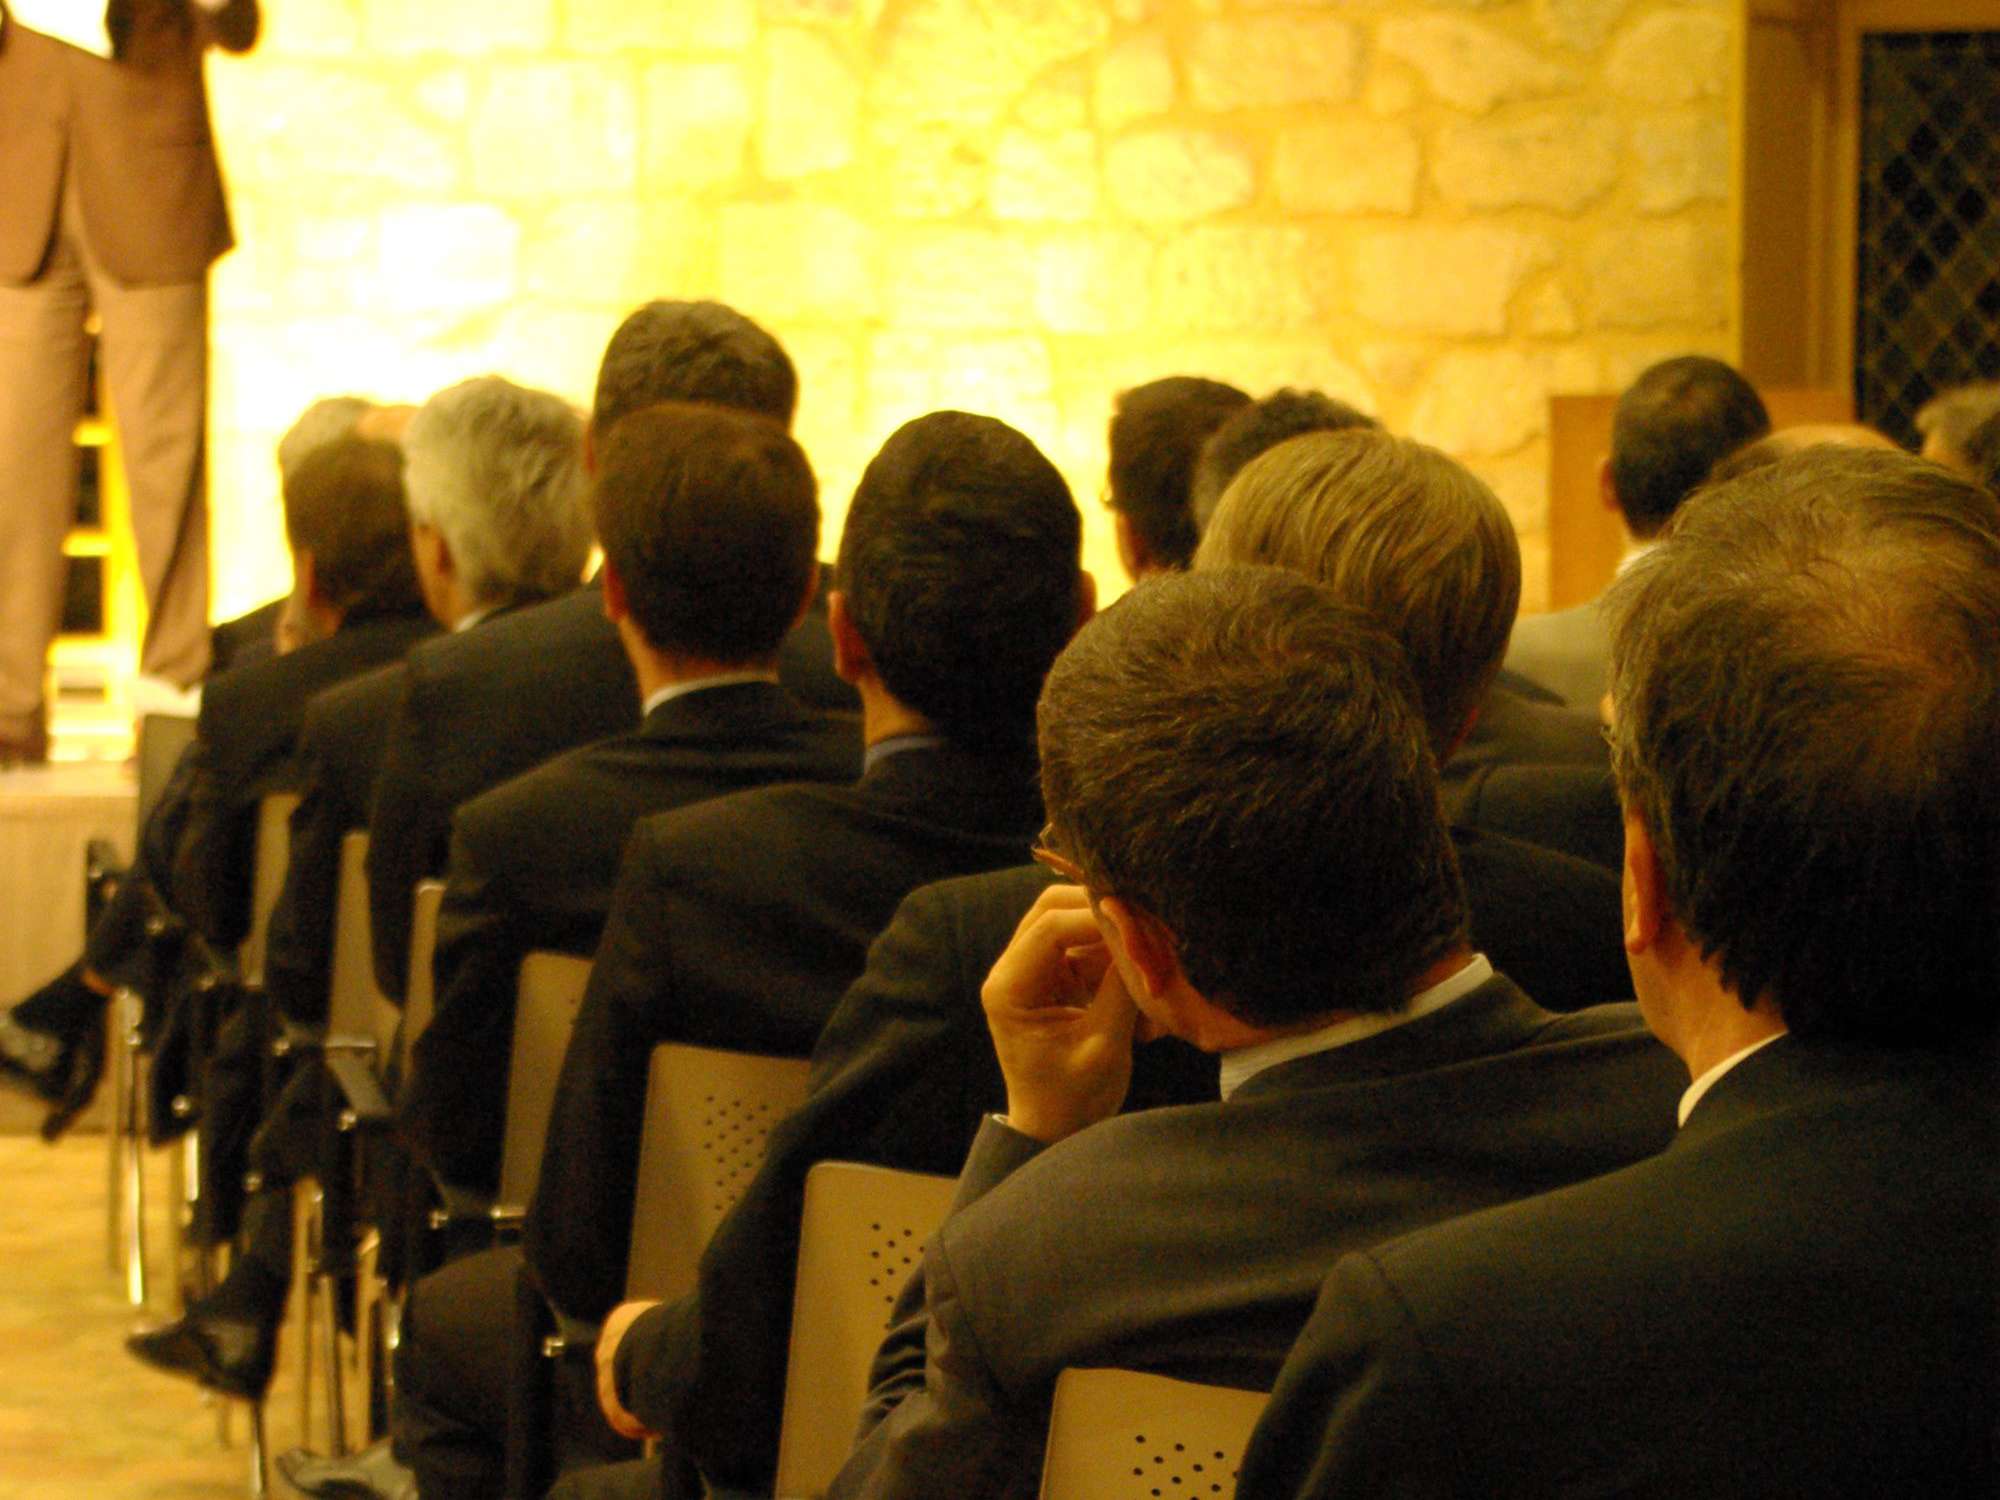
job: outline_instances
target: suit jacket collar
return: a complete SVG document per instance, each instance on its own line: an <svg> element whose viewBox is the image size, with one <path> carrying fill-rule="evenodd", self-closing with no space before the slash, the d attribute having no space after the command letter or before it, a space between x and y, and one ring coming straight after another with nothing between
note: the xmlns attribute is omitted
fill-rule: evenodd
<svg viewBox="0 0 2000 1500"><path fill-rule="evenodd" d="M1769 1115L1795 1110L1831 1107L1883 1086L1924 1087L1933 1082L1991 1069L1984 1059L1916 1049L1893 1051L1806 1039L1788 1033L1744 1059L1719 1078L1698 1102L1675 1138L1672 1149L1695 1145Z"/></svg>
<svg viewBox="0 0 2000 1500"><path fill-rule="evenodd" d="M1535 1004L1506 975L1497 972L1488 982L1441 1009L1362 1040L1279 1064L1252 1076L1235 1091L1234 1100L1246 1100L1264 1094L1371 1080L1424 1071L1462 1060L1488 1057L1525 1046L1555 1017Z"/></svg>
<svg viewBox="0 0 2000 1500"><path fill-rule="evenodd" d="M807 719L808 715L782 687L772 681L731 683L678 696L658 705L642 722L640 733L647 739L709 738L719 733L729 733Z"/></svg>
<svg viewBox="0 0 2000 1500"><path fill-rule="evenodd" d="M945 821L969 831L1031 837L1043 821L1037 764L1032 750L975 752L949 740L937 745L912 748L878 760L856 783L855 790L865 800L891 811L906 810L929 822Z"/></svg>

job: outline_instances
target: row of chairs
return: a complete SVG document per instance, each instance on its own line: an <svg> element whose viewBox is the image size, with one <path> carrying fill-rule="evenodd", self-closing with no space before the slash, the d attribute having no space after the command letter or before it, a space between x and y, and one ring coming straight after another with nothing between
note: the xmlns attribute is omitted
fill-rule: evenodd
<svg viewBox="0 0 2000 1500"><path fill-rule="evenodd" d="M408 1005L398 1012L373 983L365 872L366 834L354 833L343 844L327 1027L317 1034L280 1031L274 1052L317 1051L329 1077L326 1142L316 1178L297 1186L293 1320L285 1335L299 1369L300 1429L307 1442L339 1454L385 1430L397 1306L378 1270L380 1233L361 1221L355 1189L370 1140L390 1131L394 1114L381 1086L432 1014L431 963L442 884L427 881L416 889ZM846 1457L866 1395L869 1365L908 1266L950 1205L953 1180L830 1161L808 1175L778 1466L779 1496L818 1496ZM702 1248L757 1168L769 1130L805 1098L808 1063L669 1044L653 1055L630 1240L627 1296L671 1300L693 1289ZM1053 1497L1227 1494L1240 1450L1266 1397L1124 1371L1070 1371L1058 1385L1043 1494ZM476 1222L489 1235L515 1234L539 1171L558 1069L590 972L587 959L535 952L522 964L497 1200L487 1204L443 1193L429 1227L446 1234ZM119 996L110 1220L113 1257L135 1302L144 1302L143 1182L137 1157L145 1142L143 996ZM265 928L283 878L292 795L272 795L260 809L251 934L236 958L245 985L261 982ZM554 1446L545 1434L521 1447L510 1489L538 1495L553 1476ZM548 1365L592 1350L597 1330L557 1318L551 1309L541 1348ZM192 1221L192 1189L200 1180L195 1131L176 1150L175 1228ZM141 728L141 790L176 759L184 736ZM266 1494L262 1412L252 1410L250 1493ZM340 1317L343 1287L353 1290L353 1317ZM188 1258L177 1235L176 1268Z"/></svg>

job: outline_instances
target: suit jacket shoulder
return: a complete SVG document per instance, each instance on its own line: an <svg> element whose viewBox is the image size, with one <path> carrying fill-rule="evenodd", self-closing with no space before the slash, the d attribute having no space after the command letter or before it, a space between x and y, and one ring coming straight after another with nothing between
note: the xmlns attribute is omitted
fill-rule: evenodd
<svg viewBox="0 0 2000 1500"><path fill-rule="evenodd" d="M1992 1079L1957 1064L1913 1055L1868 1057L1786 1038L1741 1062L1706 1094L1669 1150L1616 1173L1388 1243L1340 1264L1284 1372L1245 1465L1240 1493L1254 1499L1371 1493L1382 1480L1395 1495L1583 1496L1993 1494L1997 1245L2000 1241L2000 1163Z"/></svg>
<svg viewBox="0 0 2000 1500"><path fill-rule="evenodd" d="M1581 605L1537 615L1524 615L1516 621L1503 666L1546 688L1571 706L1593 713L1608 687L1609 642L1605 622L1597 600Z"/></svg>
<svg viewBox="0 0 2000 1500"><path fill-rule="evenodd" d="M1568 1012L1629 997L1633 989L1623 944L1619 880L1606 868L1502 834L1456 826L1450 830L1465 883L1473 940L1498 967L1548 1010Z"/></svg>

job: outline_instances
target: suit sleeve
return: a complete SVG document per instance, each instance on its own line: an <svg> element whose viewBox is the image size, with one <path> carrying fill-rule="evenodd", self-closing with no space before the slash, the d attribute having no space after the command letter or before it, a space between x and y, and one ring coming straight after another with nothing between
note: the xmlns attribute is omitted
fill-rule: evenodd
<svg viewBox="0 0 2000 1500"><path fill-rule="evenodd" d="M806 1174L819 1160L859 1160L902 1170L955 1175L983 1112L1004 1107L1004 1092L986 1035L977 992L990 954L971 953L951 906L927 887L911 894L871 947L866 968L841 999L814 1052L812 1089L804 1104L773 1131L762 1165L702 1256L696 1293L637 1319L619 1349L620 1388L630 1409L724 1487L766 1491L773 1480Z"/></svg>
<svg viewBox="0 0 2000 1500"><path fill-rule="evenodd" d="M1460 1440L1431 1361L1406 1308L1372 1254L1342 1257L1323 1288L1317 1306L1281 1371L1268 1406L1245 1453L1237 1489L1238 1500L1329 1500L1350 1495L1388 1500L1428 1500L1474 1492L1461 1482Z"/></svg>
<svg viewBox="0 0 2000 1500"><path fill-rule="evenodd" d="M920 1269L904 1287L870 1371L870 1389L853 1451L827 1491L827 1500L864 1496L877 1500L917 1500L955 1492L1031 1496L1046 1425L1046 1407L1014 1400L1000 1385L967 1311L953 1259L953 1237L943 1230L927 1244ZM1038 1151L1034 1143L990 1122L974 1145L952 1210L954 1216ZM1010 1477L1029 1479L1025 1487L1005 1484Z"/></svg>
<svg viewBox="0 0 2000 1500"><path fill-rule="evenodd" d="M543 1164L525 1228L525 1254L539 1284L561 1313L597 1322L622 1299L651 1048L663 1039L660 1017L671 1014L674 998L670 903L642 822L632 840L618 878L607 924L561 1068L551 1115Z"/></svg>
<svg viewBox="0 0 2000 1500"><path fill-rule="evenodd" d="M450 808L437 809L429 770L433 749L417 662L406 662L395 709L391 713L383 757L368 818L370 838L367 862L373 959L378 988L400 1006L406 999L413 894L416 884L442 870Z"/></svg>
<svg viewBox="0 0 2000 1500"><path fill-rule="evenodd" d="M150 818L142 855L156 857L164 841L171 850L169 884L172 905L208 942L227 950L239 945L247 930L254 860L255 816L246 816L220 764L214 725L204 712L195 738L174 774L180 791L179 831L168 840L165 828L156 831Z"/></svg>
<svg viewBox="0 0 2000 1500"><path fill-rule="evenodd" d="M305 774L301 800L290 818L288 868L267 929L265 987L283 1016L302 1024L323 1024L328 1014L333 936L343 838L358 823L315 744L310 716L302 745Z"/></svg>
<svg viewBox="0 0 2000 1500"><path fill-rule="evenodd" d="M459 817L453 838L433 964L436 999L435 1017L415 1043L413 1073L402 1106L404 1125L417 1152L445 1182L489 1195L496 1190L520 959L518 904L482 830Z"/></svg>

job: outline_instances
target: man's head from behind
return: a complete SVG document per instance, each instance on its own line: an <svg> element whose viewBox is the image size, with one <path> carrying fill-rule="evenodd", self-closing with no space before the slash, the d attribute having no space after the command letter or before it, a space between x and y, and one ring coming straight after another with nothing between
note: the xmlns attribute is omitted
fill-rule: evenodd
<svg viewBox="0 0 2000 1500"><path fill-rule="evenodd" d="M1628 948L1633 944L1631 896L1660 911L1743 1005L1773 1005L1792 1031L1878 1045L1914 1045L1992 1026L2000 984L1993 925L2000 901L2000 506L1980 489L1940 468L1899 454L1819 447L1693 498L1656 549L1631 567L1606 598L1613 639L1614 761L1628 817Z"/></svg>
<svg viewBox="0 0 2000 1500"><path fill-rule="evenodd" d="M1202 446L1191 485L1191 508L1198 531L1205 532L1225 489L1243 467L1270 448L1305 433L1379 427L1375 419L1344 402L1316 391L1283 388L1232 413L1209 437Z"/></svg>
<svg viewBox="0 0 2000 1500"><path fill-rule="evenodd" d="M719 407L668 403L630 414L612 430L602 452L594 499L598 534L606 555L607 589L652 649L664 655L729 666L769 663L800 611L813 584L819 520L815 480L805 456L781 425L771 420Z"/></svg>
<svg viewBox="0 0 2000 1500"><path fill-rule="evenodd" d="M439 611L438 577L449 577L459 608L489 608L543 598L578 584L591 541L582 462L582 422L566 403L550 393L518 386L498 376L483 376L449 388L427 400L411 420L404 437L407 489L420 567L434 612Z"/></svg>
<svg viewBox="0 0 2000 1500"><path fill-rule="evenodd" d="M601 361L591 420L595 440L601 445L618 422L631 413L668 401L710 404L760 414L789 427L796 406L798 387L795 367L779 342L759 325L728 306L714 301L654 300L629 314L610 339Z"/></svg>
<svg viewBox="0 0 2000 1500"><path fill-rule="evenodd" d="M423 605L411 553L401 449L393 444L346 437L314 446L296 461L285 477L284 502L287 537L306 588L306 606L323 612L324 626L353 623L376 616L415 613Z"/></svg>
<svg viewBox="0 0 2000 1500"><path fill-rule="evenodd" d="M1371 620L1325 587L1278 568L1232 568L1163 577L1143 583L1080 632L1050 673L1039 712L1043 785L1053 847L1079 866L1096 897L1116 898L1171 934L1161 943L1199 996L1253 1027L1292 1028L1335 1011L1394 1011L1413 995L1415 979L1465 941L1466 913L1456 859L1439 813L1435 768L1399 646Z"/></svg>
<svg viewBox="0 0 2000 1500"><path fill-rule="evenodd" d="M1914 422L1923 439L1921 456L1978 477L1978 467L1969 449L1970 440L1983 423L2000 423L2000 381L1984 381L1952 387L1937 394L1916 412Z"/></svg>
<svg viewBox="0 0 2000 1500"><path fill-rule="evenodd" d="M1026 436L994 418L941 410L907 423L890 437L863 473L844 524L838 559L839 616L859 638L869 669L892 697L962 744L974 747L1032 742L1035 701L1049 666L1091 606L1090 584L1080 568L1081 520L1062 476Z"/></svg>
<svg viewBox="0 0 2000 1500"><path fill-rule="evenodd" d="M1196 554L1197 569L1253 565L1285 567L1329 586L1345 602L1363 609L1404 645L1435 754L1443 761L1468 728L1499 667L1518 606L1522 578L1518 542L1506 512L1488 485L1436 449L1372 428L1352 428L1291 438L1246 465L1226 492Z"/></svg>
<svg viewBox="0 0 2000 1500"><path fill-rule="evenodd" d="M1109 504L1120 519L1120 548L1128 573L1135 578L1153 570L1186 568L1199 538L1191 507L1191 488L1196 462L1203 443L1226 419L1251 403L1251 397L1231 385L1197 377L1175 376L1149 382L1118 394L1109 426Z"/></svg>
<svg viewBox="0 0 2000 1500"><path fill-rule="evenodd" d="M1724 362L1704 356L1681 356L1655 364L1642 373L1617 402L1605 481L1632 537L1643 540L1655 536L1679 505L1726 455L1770 432L1770 419L1758 394L1740 374Z"/></svg>

